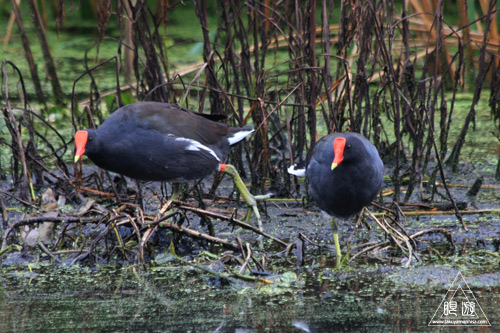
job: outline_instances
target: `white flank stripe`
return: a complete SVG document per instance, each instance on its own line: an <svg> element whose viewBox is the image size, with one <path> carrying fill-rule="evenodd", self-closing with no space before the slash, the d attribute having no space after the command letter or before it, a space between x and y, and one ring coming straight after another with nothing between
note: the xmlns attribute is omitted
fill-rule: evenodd
<svg viewBox="0 0 500 333"><path fill-rule="evenodd" d="M253 132L254 132L254 128L250 130L244 131L240 131L233 134L233 136L229 137L228 138L229 144L232 145L242 140L247 136Z"/></svg>
<svg viewBox="0 0 500 333"><path fill-rule="evenodd" d="M213 150L197 141L192 139L184 138L179 137L174 140L178 141L182 141L187 142L190 144L185 148L188 150L193 151L197 151L204 150L208 152L213 156L217 159L216 160L220 162L219 158Z"/></svg>
<svg viewBox="0 0 500 333"><path fill-rule="evenodd" d="M294 175L298 177L304 177L306 176L306 172L305 168L301 169L296 169L296 165L293 165L288 168L288 173Z"/></svg>

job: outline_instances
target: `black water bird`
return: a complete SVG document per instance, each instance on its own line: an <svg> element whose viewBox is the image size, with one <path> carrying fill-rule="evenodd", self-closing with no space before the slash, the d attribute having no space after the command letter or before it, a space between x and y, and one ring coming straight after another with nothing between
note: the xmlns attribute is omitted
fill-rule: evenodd
<svg viewBox="0 0 500 333"><path fill-rule="evenodd" d="M230 151L230 146L240 141L254 131L251 127L234 128L224 123L211 120L209 115L200 114L173 104L150 102L139 102L122 107L111 114L97 130L89 129L77 131L75 135L75 164L85 153L98 167L139 180L154 181L183 182L187 180L204 178L217 171L222 171L231 175L242 196L253 211L261 228L260 216L256 203L255 197L251 195L233 165L224 163ZM179 193L174 193L175 198Z"/></svg>
<svg viewBox="0 0 500 333"><path fill-rule="evenodd" d="M337 267L341 266L341 255L338 232L338 227L334 217L346 219L358 213L375 199L381 188L383 181L384 165L374 145L362 135L357 133L335 133L322 137L308 153L305 169L299 169L295 166L289 167L289 173L306 178L310 193L319 208L330 216L333 235L337 256Z"/></svg>

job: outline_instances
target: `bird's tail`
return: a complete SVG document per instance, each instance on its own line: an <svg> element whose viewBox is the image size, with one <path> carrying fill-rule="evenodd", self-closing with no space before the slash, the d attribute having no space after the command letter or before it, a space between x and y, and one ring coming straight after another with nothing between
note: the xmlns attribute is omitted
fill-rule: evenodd
<svg viewBox="0 0 500 333"><path fill-rule="evenodd" d="M236 144L242 140L254 131L254 129L250 126L244 126L246 127L237 128L233 128L235 127L230 128L229 133L228 140L230 145Z"/></svg>
<svg viewBox="0 0 500 333"><path fill-rule="evenodd" d="M306 170L305 168L301 168L296 165L298 164L294 164L288 168L288 173L294 175L298 177L305 177L306 175Z"/></svg>

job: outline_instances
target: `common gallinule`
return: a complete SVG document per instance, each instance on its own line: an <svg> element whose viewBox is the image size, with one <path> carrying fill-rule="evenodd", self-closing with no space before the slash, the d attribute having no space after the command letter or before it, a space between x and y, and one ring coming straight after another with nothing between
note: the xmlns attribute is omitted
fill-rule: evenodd
<svg viewBox="0 0 500 333"><path fill-rule="evenodd" d="M325 136L319 140L308 154L305 169L299 169L295 166L289 167L289 173L306 178L309 190L318 207L332 217L331 223L337 258L337 268L341 263L341 255L338 232L338 227L334 217L345 219L359 212L374 199L380 191L383 181L384 166L375 146L363 136L357 133L336 133Z"/></svg>
<svg viewBox="0 0 500 333"><path fill-rule="evenodd" d="M209 119L210 115L200 114L173 104L153 102L140 102L119 108L107 118L97 130L91 129L77 131L75 135L75 163L85 154L99 167L139 180L152 181L170 181L181 182L192 179L200 179L210 175L216 171L224 171L232 176L236 185L247 204L251 206L261 228L260 215L257 208L255 197L250 194L234 167L223 163L229 154L230 146L242 140L254 130L250 127L235 128Z"/></svg>

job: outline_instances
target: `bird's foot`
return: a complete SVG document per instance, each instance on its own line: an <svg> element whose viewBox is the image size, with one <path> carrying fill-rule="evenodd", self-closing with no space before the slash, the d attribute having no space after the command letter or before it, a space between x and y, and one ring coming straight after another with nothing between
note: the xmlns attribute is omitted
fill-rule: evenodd
<svg viewBox="0 0 500 333"><path fill-rule="evenodd" d="M331 225L333 236L335 246L336 254L336 269L340 269L342 266L342 256L341 252L339 239L338 226L334 218L331 218Z"/></svg>
<svg viewBox="0 0 500 333"><path fill-rule="evenodd" d="M254 214L258 224L259 231L263 231L262 224L261 216L258 208L257 201L265 200L269 198L274 194L270 193L265 195L261 195L255 196L250 193L242 180L234 166L227 164L221 164L220 170L228 174L232 177L235 184L245 201L250 208L246 216L246 222L249 223L253 213ZM262 247L262 236L259 236L259 242Z"/></svg>
<svg viewBox="0 0 500 333"><path fill-rule="evenodd" d="M335 268L337 269L341 269L342 267L342 255L338 254L336 257L336 264Z"/></svg>
<svg viewBox="0 0 500 333"><path fill-rule="evenodd" d="M183 199L183 193L186 185L183 183L172 183L172 194L170 198L160 211L161 215L165 214L166 215L173 215L174 213L174 208L172 207L171 206L174 201ZM173 222L174 218L172 217L167 220L169 222Z"/></svg>
<svg viewBox="0 0 500 333"><path fill-rule="evenodd" d="M348 251L345 255L339 254L340 255L336 255L336 262L335 269L341 270L342 268L348 266L349 260L349 253Z"/></svg>

